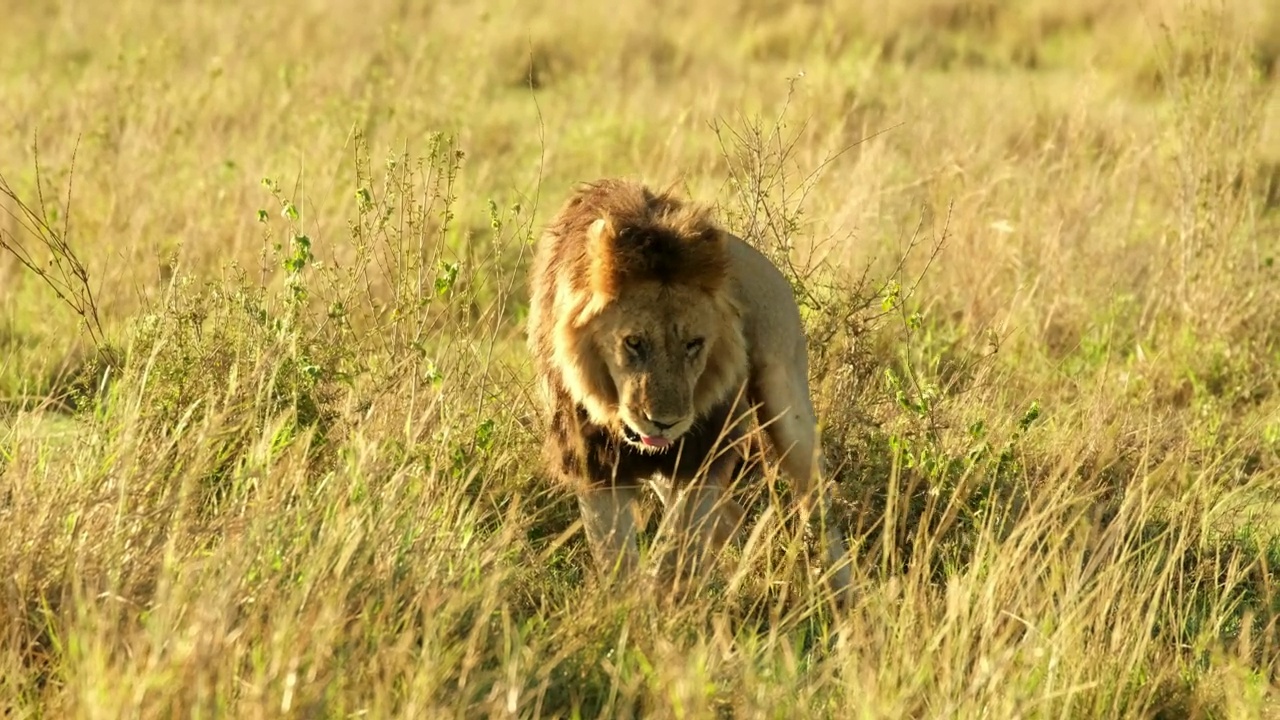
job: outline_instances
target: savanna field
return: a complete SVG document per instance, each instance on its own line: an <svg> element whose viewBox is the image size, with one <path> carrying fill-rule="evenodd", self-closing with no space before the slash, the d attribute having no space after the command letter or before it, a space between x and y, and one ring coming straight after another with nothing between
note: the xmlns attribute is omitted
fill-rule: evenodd
<svg viewBox="0 0 1280 720"><path fill-rule="evenodd" d="M0 2L0 710L6 718L335 717L705 718L1280 718L1280 8L1264 0L779 2L541 2L13 2ZM610 175L676 185L781 264L796 288L810 341L810 372L841 523L853 549L855 601L844 609L829 602L814 530L805 530L769 457L736 496L750 512L746 539L688 603L599 587L572 494L540 473L541 422L523 332L532 241L575 183ZM651 498L643 542L659 523Z"/></svg>

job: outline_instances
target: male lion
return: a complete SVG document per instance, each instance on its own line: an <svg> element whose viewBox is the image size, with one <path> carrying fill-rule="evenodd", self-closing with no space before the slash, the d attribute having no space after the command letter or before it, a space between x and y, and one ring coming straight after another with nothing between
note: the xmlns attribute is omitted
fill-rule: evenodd
<svg viewBox="0 0 1280 720"><path fill-rule="evenodd" d="M616 567L629 574L638 561L632 505L643 482L654 479L668 516L684 539L694 539L694 564L724 545L742 520L742 509L722 494L742 458L731 446L745 436L749 405L754 407L805 510L812 506L815 480L826 472L808 386L806 341L790 284L770 261L745 242L716 226L706 209L629 181L606 179L580 186L546 228L537 246L532 273L528 341L551 429L545 444L547 469L574 488L594 560L602 572ZM850 582L843 535L833 524L826 528L827 559L834 588L842 597ZM662 566L667 573L674 554L668 552ZM829 494L822 493L822 507L829 507Z"/></svg>

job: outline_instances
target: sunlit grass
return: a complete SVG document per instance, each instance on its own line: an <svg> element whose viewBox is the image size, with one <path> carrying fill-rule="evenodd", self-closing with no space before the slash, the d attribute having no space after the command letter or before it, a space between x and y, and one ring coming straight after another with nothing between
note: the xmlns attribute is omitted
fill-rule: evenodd
<svg viewBox="0 0 1280 720"><path fill-rule="evenodd" d="M0 705L12 717L1266 717L1276 715L1280 446L1280 138L1274 94L1280 16L1265 3L905 2L573 5L497 3L155 4L127 1L84 5L9 4L0 66L0 172L12 193L0 207L0 426ZM680 183L786 268L805 307L816 397L838 483L836 515L854 542L856 602L842 611L825 602L811 541L785 512L786 483L741 488L755 534L690 604L597 587L571 495L539 474L540 434L522 335L530 243L572 183L606 174ZM88 283L50 260L83 261Z"/></svg>

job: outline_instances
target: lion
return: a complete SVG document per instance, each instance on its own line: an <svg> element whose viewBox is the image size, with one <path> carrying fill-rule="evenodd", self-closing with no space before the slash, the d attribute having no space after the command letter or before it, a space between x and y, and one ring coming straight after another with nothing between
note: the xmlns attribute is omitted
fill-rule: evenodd
<svg viewBox="0 0 1280 720"><path fill-rule="evenodd" d="M639 565L633 506L646 482L656 489L665 509L663 521L692 546L688 568L695 568L737 535L745 513L725 492L742 463L751 410L772 444L805 512L813 509L814 489L827 471L808 383L807 343L792 287L776 266L750 245L717 225L706 207L629 180L603 179L579 185L538 237L531 274L527 339L549 429L544 445L546 470L575 491L590 551L599 571L629 576ZM825 528L826 558L832 588L842 597L851 583L843 533L832 522ZM668 552L660 566L671 573L677 556ZM829 490L819 497L824 512L831 505Z"/></svg>

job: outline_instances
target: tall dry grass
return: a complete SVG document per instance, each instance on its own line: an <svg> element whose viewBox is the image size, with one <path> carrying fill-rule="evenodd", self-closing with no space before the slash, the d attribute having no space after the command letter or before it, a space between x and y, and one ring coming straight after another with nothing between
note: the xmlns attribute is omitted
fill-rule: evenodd
<svg viewBox="0 0 1280 720"><path fill-rule="evenodd" d="M6 4L6 53L0 53L0 351L0 705L10 717L905 717L1266 717L1276 715L1280 326L1276 319L1280 145L1274 94L1280 16L1266 3L979 2L623 4L435 3L152 3ZM824 599L809 539L786 510L786 488L768 467L743 493L754 533L693 602L676 607L638 592L598 592L571 498L537 472L539 436L521 335L530 242L571 183L603 174L679 181L784 267L795 283L812 340L813 378L838 492L837 518L853 538L857 602L837 611Z"/></svg>

